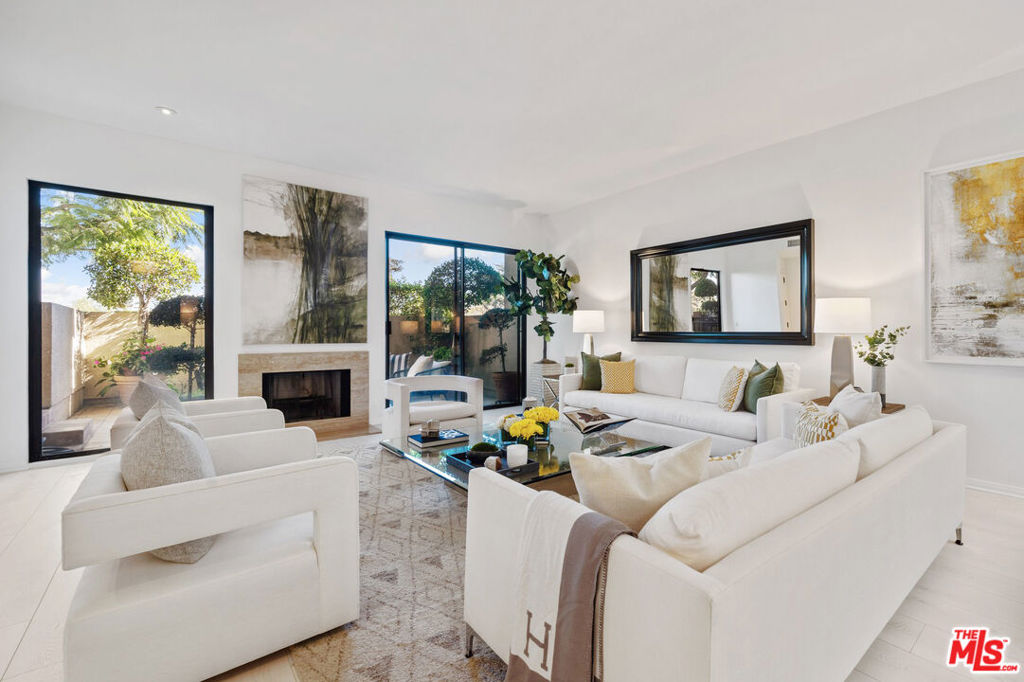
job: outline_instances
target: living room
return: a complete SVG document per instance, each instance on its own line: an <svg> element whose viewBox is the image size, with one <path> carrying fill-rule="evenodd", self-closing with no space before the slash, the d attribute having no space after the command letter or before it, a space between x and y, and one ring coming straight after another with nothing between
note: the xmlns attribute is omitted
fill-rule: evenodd
<svg viewBox="0 0 1024 682"><path fill-rule="evenodd" d="M14 314L0 345L10 364L0 415L0 679L476 680L596 677L604 679L855 680L961 679L998 662L1007 680L1024 657L1024 470L1017 396L1022 385L1020 192L1024 187L1024 58L1015 3L866 5L656 3L651 6L333 4L298 11L289 3L57 6L17 1L0 8L0 214L6 244L0 276ZM596 567L608 581L586 626L605 634L591 660L549 673L522 655L520 604L532 600L526 529L545 500L549 519L609 517L627 526ZM118 226L152 226L181 268L177 288L113 290L103 258L128 238L94 216L109 207L140 210ZM206 472L144 485L131 479L147 466L145 425L176 421ZM863 454L844 483L796 450L892 444L905 436L870 433L915 420L928 431L869 467ZM744 535L738 518L689 555L671 530L710 504L762 520ZM1004 646L997 662L956 659L979 627ZM410 436L430 437L433 420L468 439L444 449L411 447ZM578 410L604 411L616 422L588 437L568 417ZM150 256L129 258L124 278L167 283ZM342 238L304 230L334 207ZM768 276L734 265L759 249ZM158 557L170 545L187 547L192 564ZM731 378L739 388L724 408L720 396ZM545 640L537 620L523 631Z"/></svg>

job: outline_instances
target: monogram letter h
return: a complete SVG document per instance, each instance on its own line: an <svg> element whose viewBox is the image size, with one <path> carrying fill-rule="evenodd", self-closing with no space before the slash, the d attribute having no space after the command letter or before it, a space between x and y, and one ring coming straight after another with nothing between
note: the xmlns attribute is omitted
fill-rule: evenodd
<svg viewBox="0 0 1024 682"><path fill-rule="evenodd" d="M543 650L543 656L541 664L541 670L548 671L547 663L549 640L549 635L551 627L548 623L544 622L544 630L543 641L534 636L531 631L532 618L533 614L527 609L526 642L523 654L528 660L531 641Z"/></svg>

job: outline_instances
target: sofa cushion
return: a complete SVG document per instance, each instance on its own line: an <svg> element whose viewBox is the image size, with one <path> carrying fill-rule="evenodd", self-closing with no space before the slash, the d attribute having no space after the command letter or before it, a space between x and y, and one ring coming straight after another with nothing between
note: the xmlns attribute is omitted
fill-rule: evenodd
<svg viewBox="0 0 1024 682"><path fill-rule="evenodd" d="M821 407L812 401L806 401L801 404L801 409L796 418L794 430L794 439L801 447L833 439L850 429L842 414L830 408Z"/></svg>
<svg viewBox="0 0 1024 682"><path fill-rule="evenodd" d="M763 463L800 448L796 441L786 437L779 437L758 443L751 448L748 464L751 465Z"/></svg>
<svg viewBox="0 0 1024 682"><path fill-rule="evenodd" d="M635 369L635 360L617 362L600 360L601 374L601 391L605 393L631 394L636 392L634 379Z"/></svg>
<svg viewBox="0 0 1024 682"><path fill-rule="evenodd" d="M852 442L828 441L794 451L762 464L748 466L703 482L676 495L649 520L639 534L640 539L676 557L696 570L703 571L733 551L844 489L856 481L859 454Z"/></svg>
<svg viewBox="0 0 1024 682"><path fill-rule="evenodd" d="M643 457L605 457L574 452L569 455L571 473L579 495L580 503L593 510L620 521L636 532L670 499L683 490L699 482L707 465L712 439L706 437L686 445L668 449Z"/></svg>
<svg viewBox="0 0 1024 682"><path fill-rule="evenodd" d="M428 355L421 355L409 368L406 374L407 377L414 377L431 368L433 364L433 358Z"/></svg>
<svg viewBox="0 0 1024 682"><path fill-rule="evenodd" d="M622 353L620 352L599 356L583 352L581 352L581 358L582 366L581 370L582 376L582 383L581 388L585 390L601 390L601 374L600 361L603 360L617 362L621 360Z"/></svg>
<svg viewBox="0 0 1024 682"><path fill-rule="evenodd" d="M829 408L841 413L850 427L855 427L882 417L882 406L880 394L876 392L867 393L858 391L852 385L848 385L839 391L829 404Z"/></svg>
<svg viewBox="0 0 1024 682"><path fill-rule="evenodd" d="M744 391L748 375L747 370L741 367L733 366L726 374L720 387L718 399L718 405L720 409L731 412L737 411L742 405L744 397Z"/></svg>
<svg viewBox="0 0 1024 682"><path fill-rule="evenodd" d="M722 360L712 360L700 358L691 358L687 361L682 394L684 399L710 403L717 403L720 389L726 375L736 364L746 364Z"/></svg>
<svg viewBox="0 0 1024 682"><path fill-rule="evenodd" d="M681 397L685 375L686 358L682 356L637 356L636 360L635 375L635 391L656 395L677 398Z"/></svg>
<svg viewBox="0 0 1024 682"><path fill-rule="evenodd" d="M176 392L168 387L160 380L148 374L144 379L138 382L128 401L128 406L137 419L141 419L157 401L161 402L181 413L184 414L184 409Z"/></svg>
<svg viewBox="0 0 1024 682"><path fill-rule="evenodd" d="M154 408L154 415L147 415L124 444L121 457L121 473L127 490L138 490L216 476L215 471L209 451L204 440L193 430L160 413L163 408ZM215 535L154 550L152 554L158 558L177 563L195 563L205 555L214 544Z"/></svg>
<svg viewBox="0 0 1024 682"><path fill-rule="evenodd" d="M848 431L836 440L853 442L859 448L860 460L858 474L858 479L869 475L933 434L934 427L928 412L922 406L913 406L895 414L863 424Z"/></svg>
<svg viewBox="0 0 1024 682"><path fill-rule="evenodd" d="M744 410L756 414L757 408L757 401L761 398L782 393L784 388L784 376L778 362L770 368L764 369L760 362L755 361L755 365L751 368L745 389L744 402Z"/></svg>
<svg viewBox="0 0 1024 682"><path fill-rule="evenodd" d="M436 401L421 401L409 403L409 418L410 424L420 424L432 419L437 419L441 421L472 417L476 415L472 404L466 402L456 401L440 400Z"/></svg>
<svg viewBox="0 0 1024 682"><path fill-rule="evenodd" d="M613 394L583 390L568 392L565 397L565 407L596 408L609 413L692 430L726 436L748 441L757 441L757 427L756 416L746 411L725 412L714 403L678 399L641 393L625 394Z"/></svg>

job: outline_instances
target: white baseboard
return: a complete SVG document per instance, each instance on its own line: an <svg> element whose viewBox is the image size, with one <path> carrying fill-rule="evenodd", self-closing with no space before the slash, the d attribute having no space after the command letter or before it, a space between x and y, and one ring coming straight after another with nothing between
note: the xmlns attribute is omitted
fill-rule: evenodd
<svg viewBox="0 0 1024 682"><path fill-rule="evenodd" d="M1024 487L1016 486L1007 484L972 478L966 478L966 487L971 489L1022 498L1024 498Z"/></svg>

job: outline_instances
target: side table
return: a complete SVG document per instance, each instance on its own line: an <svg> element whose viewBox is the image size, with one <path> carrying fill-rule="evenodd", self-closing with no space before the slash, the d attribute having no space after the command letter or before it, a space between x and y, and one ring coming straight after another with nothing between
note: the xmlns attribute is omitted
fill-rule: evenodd
<svg viewBox="0 0 1024 682"><path fill-rule="evenodd" d="M882 415L890 415L896 413L905 409L906 405L898 403L887 402L885 406L882 409ZM830 404L831 400L829 397L819 397L814 399L811 401L818 405L827 406Z"/></svg>

